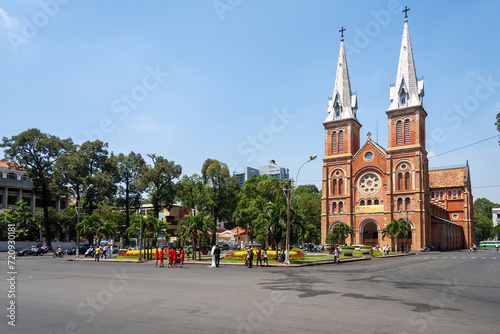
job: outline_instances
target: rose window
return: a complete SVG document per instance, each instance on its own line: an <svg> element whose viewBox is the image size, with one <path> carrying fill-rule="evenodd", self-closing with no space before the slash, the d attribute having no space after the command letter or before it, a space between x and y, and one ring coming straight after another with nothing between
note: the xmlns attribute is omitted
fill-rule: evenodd
<svg viewBox="0 0 500 334"><path fill-rule="evenodd" d="M369 194L373 194L379 190L380 186L380 179L377 175L372 173L368 173L361 178L359 182L359 187L362 193L369 195Z"/></svg>

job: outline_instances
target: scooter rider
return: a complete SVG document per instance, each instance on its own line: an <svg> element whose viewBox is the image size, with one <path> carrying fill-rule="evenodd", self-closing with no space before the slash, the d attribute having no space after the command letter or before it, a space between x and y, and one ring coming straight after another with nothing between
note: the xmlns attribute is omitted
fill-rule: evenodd
<svg viewBox="0 0 500 334"><path fill-rule="evenodd" d="M499 245L497 243L495 247L496 251L500 250L499 249Z"/></svg>

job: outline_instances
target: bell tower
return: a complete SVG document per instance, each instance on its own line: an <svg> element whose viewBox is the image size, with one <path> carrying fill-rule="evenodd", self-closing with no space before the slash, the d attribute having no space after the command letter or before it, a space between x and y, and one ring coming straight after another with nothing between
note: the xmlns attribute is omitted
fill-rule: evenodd
<svg viewBox="0 0 500 334"><path fill-rule="evenodd" d="M407 217L412 229L413 244L418 245L429 244L431 236L428 159L425 144L425 121L427 114L423 107L424 87L423 79L419 80L416 73L408 24L408 13L409 9L405 6L405 19L398 66L395 84L390 86L390 105L386 113L388 117L388 147L386 151L388 155L388 165L391 177L388 181L388 188L391 190L386 193L386 201L391 203L392 208L391 212L386 213L386 221Z"/></svg>
<svg viewBox="0 0 500 334"><path fill-rule="evenodd" d="M351 199L350 193L351 185L351 165L352 159L360 147L360 131L361 125L356 118L357 106L357 94L352 94L346 57L343 33L345 29L341 27L341 40L333 96L328 102L328 116L323 123L325 130L325 155L323 159L322 210L321 227L323 239L330 230L333 221L341 221L352 226Z"/></svg>

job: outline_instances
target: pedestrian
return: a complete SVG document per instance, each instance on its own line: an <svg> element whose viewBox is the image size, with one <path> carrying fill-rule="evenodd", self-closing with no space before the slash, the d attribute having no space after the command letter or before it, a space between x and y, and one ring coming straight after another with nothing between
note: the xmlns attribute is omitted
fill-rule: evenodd
<svg viewBox="0 0 500 334"><path fill-rule="evenodd" d="M160 267L163 267L164 269L164 251L163 247L159 249L160 253Z"/></svg>
<svg viewBox="0 0 500 334"><path fill-rule="evenodd" d="M220 261L220 257L221 251L219 247L217 246L216 245L214 250L215 256L215 263L216 267L219 267Z"/></svg>
<svg viewBox="0 0 500 334"><path fill-rule="evenodd" d="M172 247L169 247L168 251L167 252L168 262L167 269L168 267L172 268L173 266L173 251Z"/></svg>
<svg viewBox="0 0 500 334"><path fill-rule="evenodd" d="M95 253L95 263L96 261L99 262L99 260L101 252L101 248L100 246L96 248Z"/></svg>
<svg viewBox="0 0 500 334"><path fill-rule="evenodd" d="M262 255L263 256L263 260L266 264L266 268L267 267L269 266L268 261L268 256L266 248L264 248Z"/></svg>
<svg viewBox="0 0 500 334"><path fill-rule="evenodd" d="M334 264L338 263L337 262L338 256L338 252L337 248L334 248L333 254L334 258Z"/></svg>
<svg viewBox="0 0 500 334"><path fill-rule="evenodd" d="M385 244L382 248L383 254L384 257L386 254L386 246Z"/></svg>
<svg viewBox="0 0 500 334"><path fill-rule="evenodd" d="M180 268L182 268L183 267L184 259L185 254L183 249L181 246L179 254L180 260Z"/></svg>
<svg viewBox="0 0 500 334"><path fill-rule="evenodd" d="M173 266L176 267L177 267L177 262L178 256L176 248L177 247L173 247Z"/></svg>
<svg viewBox="0 0 500 334"><path fill-rule="evenodd" d="M253 251L252 247L249 247L248 251L247 252L248 268L252 268L253 262Z"/></svg>
<svg viewBox="0 0 500 334"><path fill-rule="evenodd" d="M158 246L156 246L155 253L155 267L158 267L158 264L160 257ZM161 267L161 264L160 265Z"/></svg>
<svg viewBox="0 0 500 334"><path fill-rule="evenodd" d="M212 263L210 267L216 267L215 255L215 251L216 247L215 244L213 247L212 245L211 253L212 259Z"/></svg>
<svg viewBox="0 0 500 334"><path fill-rule="evenodd" d="M262 268L262 260L261 258L262 254L260 246L256 254L256 266L257 268L260 261L260 263Z"/></svg>

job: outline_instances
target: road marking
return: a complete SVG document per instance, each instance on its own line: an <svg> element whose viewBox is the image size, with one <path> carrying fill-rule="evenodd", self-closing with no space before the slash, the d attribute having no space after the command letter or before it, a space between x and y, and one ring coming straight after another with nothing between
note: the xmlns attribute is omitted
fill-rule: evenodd
<svg viewBox="0 0 500 334"><path fill-rule="evenodd" d="M464 257L466 256L462 257L464 259L467 257Z"/></svg>
<svg viewBox="0 0 500 334"><path fill-rule="evenodd" d="M446 259L448 257L443 257L443 259Z"/></svg>
<svg viewBox="0 0 500 334"><path fill-rule="evenodd" d="M486 257L482 257L482 259L486 259Z"/></svg>
<svg viewBox="0 0 500 334"><path fill-rule="evenodd" d="M456 257L451 257L454 259L458 258L455 256Z"/></svg>
<svg viewBox="0 0 500 334"><path fill-rule="evenodd" d="M476 257L472 257L472 259L476 259Z"/></svg>
<svg viewBox="0 0 500 334"><path fill-rule="evenodd" d="M496 260L497 258L498 257L493 257L491 258Z"/></svg>

